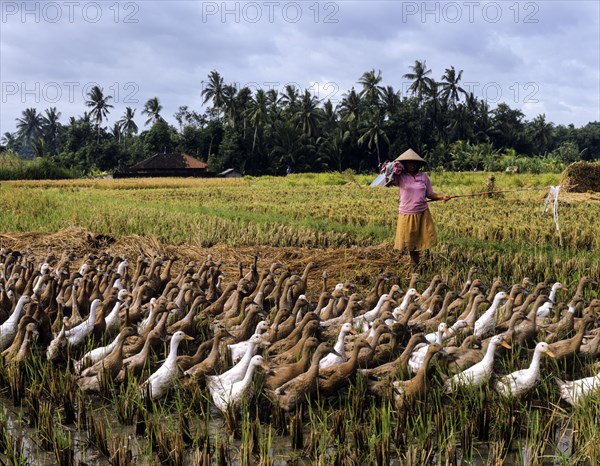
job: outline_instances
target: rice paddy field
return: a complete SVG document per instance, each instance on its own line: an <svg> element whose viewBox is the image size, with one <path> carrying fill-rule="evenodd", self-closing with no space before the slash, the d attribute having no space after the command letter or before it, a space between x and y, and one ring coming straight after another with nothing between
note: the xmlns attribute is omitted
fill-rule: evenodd
<svg viewBox="0 0 600 466"><path fill-rule="evenodd" d="M416 272L420 276L416 289L422 293L437 276L457 294L466 284L469 272L476 266L483 294L490 295L499 280L507 290L528 278L532 284L561 282L554 309L526 344L498 352L493 368L496 378L529 366L536 343L551 338L550 328L562 320L579 284L588 279L575 315L578 322L586 312L594 314L579 344L589 348L598 333L600 262L600 193L559 193L557 231L551 204L544 212L544 201L550 186L560 185L560 174L495 174L492 183L489 173L430 173L432 184L437 191L455 196L498 190L510 192L481 196L465 196L429 205L438 230L439 244L424 256L418 269L392 248L397 215L398 189L369 187L373 177L346 173L234 179L144 179L0 182L0 247L4 251L0 297L6 307L8 253L35 270L47 259L52 268L68 261L71 274L87 262L95 265L98 276L106 276L127 257L130 278L143 257L151 262L159 256L172 265L167 278L183 277L187 266L197 283L208 259L222 272L222 290L250 272L254 259L259 274L280 263L273 277L284 284L283 269L290 275L306 275L305 298L314 309L323 293L341 283L346 291L370 295L382 274L386 274L385 291L398 284L398 306ZM83 391L73 365L85 352L110 342L100 337L53 363L44 351L34 351L12 363L3 352L0 367L0 458L4 464L49 464L340 465L401 465L600 464L600 440L597 428L600 411L600 397L596 394L573 406L562 400L556 379L573 380L598 374L597 352L576 352L563 358L542 358L539 381L522 397L503 399L494 388L495 378L489 383L448 393L443 387L450 373L442 358L434 358L425 378L425 391L409 403L398 399L398 390L374 394L371 379L358 370L333 394L308 396L290 413L283 410L266 387L270 371L258 368L252 382L253 392L225 413L217 409L205 384L182 376L163 398L149 400L140 389L141 376L102 382L96 394ZM191 355L212 336L214 317L206 312L211 302L204 302L193 314L193 324L188 329L195 339L181 342L179 355ZM151 362L158 366L170 352L168 339L151 356ZM272 323L284 298L265 304L264 317ZM390 361L403 352L406 340L393 346ZM61 320L52 314L52 340L60 329ZM458 348L469 335L465 331L451 340ZM413 380L414 374L398 372L392 380ZM264 361L274 368L270 350L262 350ZM247 314L243 307L235 318L240 325ZM412 333L436 331L415 325ZM337 333L320 337L335 344ZM193 307L187 301L181 310L184 315ZM464 311L466 302L458 307L455 316ZM80 312L85 319L90 304Z"/></svg>

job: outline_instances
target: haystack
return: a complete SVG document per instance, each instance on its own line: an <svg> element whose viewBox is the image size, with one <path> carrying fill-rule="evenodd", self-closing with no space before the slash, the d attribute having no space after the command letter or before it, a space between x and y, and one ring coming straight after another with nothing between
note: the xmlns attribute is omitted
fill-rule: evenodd
<svg viewBox="0 0 600 466"><path fill-rule="evenodd" d="M600 162L577 162L568 166L562 174L560 183L564 190L570 192L584 193L587 192L600 192Z"/></svg>

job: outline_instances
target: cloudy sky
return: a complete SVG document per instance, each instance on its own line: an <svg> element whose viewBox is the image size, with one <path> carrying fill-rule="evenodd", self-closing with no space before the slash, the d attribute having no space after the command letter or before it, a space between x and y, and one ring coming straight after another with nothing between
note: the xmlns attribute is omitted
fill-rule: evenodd
<svg viewBox="0 0 600 466"><path fill-rule="evenodd" d="M109 125L121 117L126 106L137 108L136 120L141 129L146 118L140 113L147 99L158 96L166 119L175 124L173 115L182 104L197 111L203 111L201 92L211 70L217 70L228 83L256 88L283 90L287 83L312 91L319 99L339 102L366 70L381 70L384 84L406 93L410 82L403 78L416 60L424 60L437 81L451 65L463 71L462 86L494 106L500 101L522 110L529 121L542 113L553 123L581 126L591 121L600 121L600 3L596 1L371 1L178 1L59 1L29 2L0 0L0 77L1 87L0 134L15 131L15 120L25 108L36 107L40 112L55 105L62 114L61 121L84 114L86 93L95 83L113 97Z"/></svg>

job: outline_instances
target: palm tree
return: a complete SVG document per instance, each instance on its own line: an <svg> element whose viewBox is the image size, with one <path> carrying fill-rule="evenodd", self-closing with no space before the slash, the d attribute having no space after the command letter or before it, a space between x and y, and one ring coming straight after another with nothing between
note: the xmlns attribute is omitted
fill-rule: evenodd
<svg viewBox="0 0 600 466"><path fill-rule="evenodd" d="M57 111L56 106L45 110L45 115L42 119L43 123L43 127L44 139L48 148L48 152L55 154L57 151L58 139L62 126L58 121L62 113Z"/></svg>
<svg viewBox="0 0 600 466"><path fill-rule="evenodd" d="M295 115L297 126L301 128L303 134L310 138L316 135L318 128L318 122L321 116L321 115L317 106L318 101L307 89L300 99L298 111Z"/></svg>
<svg viewBox="0 0 600 466"><path fill-rule="evenodd" d="M528 124L528 127L531 139L537 154L544 154L548 149L548 147L553 138L554 132L554 124L546 122L546 118L545 114L539 114L532 122Z"/></svg>
<svg viewBox="0 0 600 466"><path fill-rule="evenodd" d="M33 149L34 157L36 157L43 158L46 153L46 146L43 138L40 137L33 141Z"/></svg>
<svg viewBox="0 0 600 466"><path fill-rule="evenodd" d="M17 153L20 145L19 136L15 133L5 132L0 140L0 144L2 144L6 149Z"/></svg>
<svg viewBox="0 0 600 466"><path fill-rule="evenodd" d="M42 133L43 123L43 116L37 113L37 108L28 108L22 112L22 117L16 119L17 123L16 127L18 136L26 146L30 146L32 142L40 137Z"/></svg>
<svg viewBox="0 0 600 466"><path fill-rule="evenodd" d="M382 109L384 118L391 118L393 114L397 111L401 104L401 95L400 91L395 91L392 86L387 86L382 90L381 99Z"/></svg>
<svg viewBox="0 0 600 466"><path fill-rule="evenodd" d="M97 134L97 142L99 142L99 135L100 125L103 119L107 117L110 108L114 106L108 103L112 96L103 96L103 90L98 86L94 86L87 95L88 99L85 103L88 107L92 108L90 115L95 122Z"/></svg>
<svg viewBox="0 0 600 466"><path fill-rule="evenodd" d="M284 93L282 94L281 101L288 115L294 115L298 108L299 95L299 91L297 87L291 84L287 84L284 89Z"/></svg>
<svg viewBox="0 0 600 466"><path fill-rule="evenodd" d="M319 147L319 152L323 154L331 163L335 164L335 168L340 172L343 170L343 164L344 146L350 138L350 132L346 130L340 125L335 130L333 133L327 136L322 136L318 138L316 142Z"/></svg>
<svg viewBox="0 0 600 466"><path fill-rule="evenodd" d="M419 104L420 105L422 101L422 96L432 87L434 80L428 76L432 72L427 68L425 60L422 61L416 60L414 65L409 67L412 69L412 73L407 73L402 77L413 81L409 89L412 93L412 94L417 96Z"/></svg>
<svg viewBox="0 0 600 466"><path fill-rule="evenodd" d="M322 121L322 134L327 134L334 130L338 125L338 114L337 109L329 99L324 102L321 115Z"/></svg>
<svg viewBox="0 0 600 466"><path fill-rule="evenodd" d="M165 121L160 114L163 108L159 101L158 97L153 97L148 100L145 104L144 108L141 113L150 117L146 120L145 125L152 123L153 124L159 121Z"/></svg>
<svg viewBox="0 0 600 466"><path fill-rule="evenodd" d="M382 78L380 69L376 75L374 69L364 73L358 81L363 87L362 91L360 92L360 96L366 99L371 104L377 105L382 95L384 87L378 84L382 81Z"/></svg>
<svg viewBox="0 0 600 466"><path fill-rule="evenodd" d="M135 114L136 109L132 109L131 107L126 107L125 113L121 119L116 122L120 127L122 133L126 135L137 134L138 130L138 127L134 120Z"/></svg>
<svg viewBox="0 0 600 466"><path fill-rule="evenodd" d="M119 123L117 121L113 126L111 133L114 138L118 140L116 141L120 144L122 132L122 129Z"/></svg>
<svg viewBox="0 0 600 466"><path fill-rule="evenodd" d="M204 97L203 104L205 104L212 99L214 109L216 110L217 116L217 120L219 120L220 113L225 103L224 86L224 81L220 74L215 69L208 74L209 81L200 94Z"/></svg>
<svg viewBox="0 0 600 466"><path fill-rule="evenodd" d="M384 122L381 111L377 111L373 117L361 131L361 137L357 140L358 144L362 144L367 143L368 150L372 150L375 146L378 162L378 166L381 165L380 148L380 143L385 142L389 147L390 141L383 127Z"/></svg>
<svg viewBox="0 0 600 466"><path fill-rule="evenodd" d="M355 123L359 121L360 117L360 111L362 106L362 102L360 96L353 87L350 92L344 96L340 104L340 115L343 121L350 123Z"/></svg>
<svg viewBox="0 0 600 466"><path fill-rule="evenodd" d="M278 118L280 112L279 103L281 99L277 90L275 89L270 89L266 91L267 105L269 114L272 120Z"/></svg>
<svg viewBox="0 0 600 466"><path fill-rule="evenodd" d="M457 105L456 104L460 99L460 95L467 97L468 93L462 88L458 84L462 77L463 70L460 70L457 75L453 65L452 67L446 69L441 82L442 88L440 92L443 101L453 107Z"/></svg>
<svg viewBox="0 0 600 466"><path fill-rule="evenodd" d="M255 97L252 101L247 111L248 120L254 128L254 132L252 148L252 153L254 151L258 137L266 125L268 118L267 98L264 90L260 89L257 92Z"/></svg>
<svg viewBox="0 0 600 466"><path fill-rule="evenodd" d="M231 84L223 86L224 113L227 115L229 124L235 128L235 122L238 116L239 109L238 109L236 96L237 90L235 86Z"/></svg>

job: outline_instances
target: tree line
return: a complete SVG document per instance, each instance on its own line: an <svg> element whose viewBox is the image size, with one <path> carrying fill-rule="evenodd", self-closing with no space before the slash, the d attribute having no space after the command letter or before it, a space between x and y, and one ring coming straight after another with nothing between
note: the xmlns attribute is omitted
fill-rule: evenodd
<svg viewBox="0 0 600 466"><path fill-rule="evenodd" d="M486 101L478 98L461 87L462 71L448 68L437 82L424 61L417 60L403 77L410 81L409 96L405 97L391 85L383 85L381 71L366 71L335 106L330 100L321 101L310 91L287 85L282 91L242 88L227 83L218 71L212 70L201 93L206 109L203 114L182 105L173 116L179 127L169 124L163 117L161 104L158 97L149 98L140 112L145 124L141 129L136 122L136 109L131 107L110 127L103 125L114 106L98 85L91 89L85 102L88 111L64 124L60 122L61 113L54 106L41 113L35 108L26 108L16 120L16 132L2 135L0 150L14 151L24 157L44 157L61 166L82 173L98 170L111 171L136 163L158 152L184 152L208 163L212 172L233 168L250 175L284 174L287 168L297 172L343 171L349 169L359 172L374 171L383 161L393 158L410 147L428 158L429 168L451 170L502 170L508 167L534 171L558 169L576 160L600 160L600 122L591 122L581 128L552 124L542 113L529 122L522 111L502 102L491 110Z"/></svg>

